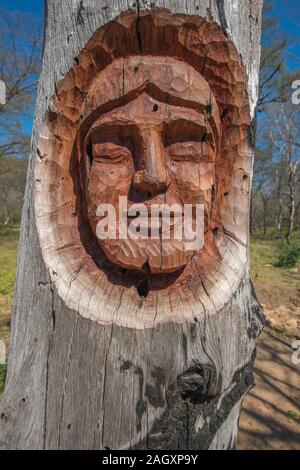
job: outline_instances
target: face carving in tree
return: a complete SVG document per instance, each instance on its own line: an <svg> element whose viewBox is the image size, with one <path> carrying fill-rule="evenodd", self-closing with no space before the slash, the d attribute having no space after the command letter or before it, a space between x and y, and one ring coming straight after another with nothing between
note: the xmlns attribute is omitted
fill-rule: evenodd
<svg viewBox="0 0 300 470"><path fill-rule="evenodd" d="M136 328L155 325L170 321L194 321L203 314L214 314L230 300L243 279L248 257L248 243L250 180L253 153L249 140L251 122L248 97L245 86L245 70L235 46L218 25L203 18L176 15L166 11L155 10L151 12L128 12L97 30L82 49L73 66L58 85L40 135L36 168L36 220L43 256L53 282L66 305L83 316L105 324L115 323ZM163 238L163 228L157 238L138 239L99 239L97 229L104 217L96 212L99 206L110 204L116 209L118 233L120 196L128 199L127 212L137 204L179 206L204 206L204 244L198 249L186 250L186 240L177 240L171 235L170 240ZM137 40L137 20L142 44ZM128 216L128 226L135 219Z"/></svg>
<svg viewBox="0 0 300 470"><path fill-rule="evenodd" d="M128 209L132 204L142 203L150 209L153 204L179 204L183 208L185 204L203 204L205 208L205 230L208 230L215 184L214 165L219 143L219 110L208 84L202 77L189 66L176 60L157 57L133 57L120 60L111 73L112 87L121 87L123 77L118 71L125 69L129 96L126 104L116 102L111 110L100 115L92 125L85 139L84 148L87 154L86 185L86 209L91 226L95 236L99 219L96 214L99 204L114 204L118 217L120 196L128 196ZM129 238L125 240L99 240L100 244L109 260L124 268L140 270L146 269L153 273L172 272L184 267L192 258L196 251L187 250L183 240L175 240L171 229L171 240L161 239L133 240ZM91 91L92 101L97 102L97 92L101 93L101 81ZM196 101L188 100L192 92ZM128 224L133 219L128 216Z"/></svg>

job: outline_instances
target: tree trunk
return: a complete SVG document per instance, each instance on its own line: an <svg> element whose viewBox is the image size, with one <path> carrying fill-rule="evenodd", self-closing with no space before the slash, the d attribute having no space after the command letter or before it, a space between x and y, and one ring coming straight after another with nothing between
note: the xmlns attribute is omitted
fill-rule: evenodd
<svg viewBox="0 0 300 470"><path fill-rule="evenodd" d="M0 441L2 449L233 449L237 436L239 415L243 399L253 384L253 364L257 339L263 325L263 317L250 279L249 242L249 214L254 148L254 119L258 88L262 0L225 1L143 0L47 0L44 54L38 96L22 223L6 385L0 404ZM143 54L147 47L162 47L161 56L174 54L169 67L182 68L182 57L178 62L176 54L184 56L186 44L192 37L186 68L199 69L195 54L201 54L201 43L210 35L217 37L201 70L207 81L213 80L223 122L229 122L237 108L241 126L253 136L242 136L236 163L215 169L217 185L210 194L223 219L212 215L210 221L215 224L200 258L198 284L191 280L173 290L147 287L143 278L135 291L132 286L111 284L110 270L103 281L111 295L95 287L87 303L81 278L84 268L77 266L75 276L68 277L75 255L64 264L53 262L67 247L58 248L60 235L66 236L63 228L54 236L51 224L59 212L66 190L60 192L58 179L71 178L62 160L47 180L42 179L58 156L41 152L39 143L53 126L68 122L68 133L80 118L68 93L81 93L81 81L72 91L68 88L80 67L92 60L92 71L106 60L110 63L109 49L112 42L120 40L116 47L121 48L137 42L130 55ZM227 79L215 61L227 64L228 47L232 64L232 76L240 73L239 55L247 68L244 77L250 106L240 111L245 102L237 104L244 87L239 85L230 105L222 109L222 87ZM110 38L102 37L101 32L89 42L95 31L129 9L133 12L109 26ZM176 14L180 13L205 18L205 23L192 18L176 20L167 12L160 12L156 18L156 8L165 8ZM165 53L167 39L177 30L187 38ZM196 107L199 94L186 105L184 90L177 97L178 106ZM189 29L192 22L212 33L195 36ZM135 22L130 36L125 39L118 32L130 27L134 15ZM100 54L93 49L98 40L107 41ZM68 117L57 123L57 116L68 108ZM233 134L223 146L235 145ZM216 25L209 26L214 20L227 35L221 35ZM64 137L54 135L55 140L65 146ZM42 122L48 107L48 128ZM229 46L221 46L232 40L238 53ZM57 98L54 107L49 100L56 92ZM156 45L153 35L163 30ZM250 108L250 127L241 125L247 121ZM148 45L148 28L154 28ZM214 112L209 105L205 111L209 116ZM72 66L72 73L58 86ZM140 68L146 67L146 60L141 59ZM150 87L147 92L156 93L157 88ZM73 220L80 225L75 212ZM73 295L62 284L68 284ZM36 212L33 206L36 193ZM153 23L150 13L157 19Z"/></svg>
<svg viewBox="0 0 300 470"><path fill-rule="evenodd" d="M282 189L283 175L282 168L276 172L277 194L277 206L276 227L276 233L278 236L281 232L282 227L283 211Z"/></svg>
<svg viewBox="0 0 300 470"><path fill-rule="evenodd" d="M288 243L290 244L292 240L292 236L294 227L294 223L296 211L295 199L296 197L296 178L297 164L295 164L289 163L289 177L288 181L289 195L289 213L288 232L286 238Z"/></svg>

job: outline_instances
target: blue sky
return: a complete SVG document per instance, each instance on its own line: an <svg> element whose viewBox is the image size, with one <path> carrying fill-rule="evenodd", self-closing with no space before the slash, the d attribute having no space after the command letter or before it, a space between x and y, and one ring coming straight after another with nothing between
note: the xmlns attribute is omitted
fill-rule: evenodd
<svg viewBox="0 0 300 470"><path fill-rule="evenodd" d="M288 59L288 63L291 70L300 68L300 4L299 0L275 0L275 6L274 15L278 17L283 32L289 36L291 44L288 51L291 56L298 57L298 61L294 58L290 57Z"/></svg>
<svg viewBox="0 0 300 470"><path fill-rule="evenodd" d="M288 34L290 41L290 46L287 53L288 55L287 60L290 70L299 69L300 67L300 4L299 0L275 0L275 7L274 14L278 17L283 32ZM0 7L4 8L7 10L17 10L23 12L31 13L40 16L41 24L43 24L43 20L44 0L35 0L31 1L19 0L0 0ZM30 133L32 125L32 120L28 119L24 119L24 128Z"/></svg>
<svg viewBox="0 0 300 470"><path fill-rule="evenodd" d="M45 0L34 0L30 1L22 0L0 0L0 6L8 10L15 10L27 12L30 12L38 14L43 15L44 1Z"/></svg>

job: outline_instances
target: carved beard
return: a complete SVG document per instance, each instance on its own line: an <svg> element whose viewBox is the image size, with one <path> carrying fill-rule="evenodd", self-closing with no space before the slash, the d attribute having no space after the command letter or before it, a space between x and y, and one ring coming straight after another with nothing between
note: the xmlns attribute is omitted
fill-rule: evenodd
<svg viewBox="0 0 300 470"><path fill-rule="evenodd" d="M99 243L109 260L118 265L124 268L153 273L170 273L178 271L188 263L197 251L189 249L190 240L179 240L175 239L175 229L171 218L170 239L165 239L165 233L161 220L158 238L155 239L151 238L151 223L149 217L147 227L143 232L150 235L148 239L133 239L129 236L124 240L115 239L99 240ZM92 224L94 233L98 236L98 232L97 227L100 219L96 217L91 217ZM117 205L116 210L117 219L116 228L117 236L120 232L120 222L119 224L120 211ZM130 226L135 218L129 217L125 225L130 234ZM151 204L161 205L162 201L154 199ZM151 213L150 204L148 213ZM136 217L135 221L139 220Z"/></svg>

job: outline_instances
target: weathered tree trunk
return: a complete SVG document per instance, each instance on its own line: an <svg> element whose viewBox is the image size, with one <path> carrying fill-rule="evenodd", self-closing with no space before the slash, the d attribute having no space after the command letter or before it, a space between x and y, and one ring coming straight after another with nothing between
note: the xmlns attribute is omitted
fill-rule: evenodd
<svg viewBox="0 0 300 470"><path fill-rule="evenodd" d="M44 57L37 102L32 155L29 167L23 215L6 385L0 404L1 425L0 432L1 448L8 449L192 449L233 449L237 435L239 414L244 396L253 385L252 371L257 339L263 324L262 314L251 283L249 264L249 223L250 189L255 140L249 136L247 156L242 155L232 184L224 193L234 214L232 226L228 221L231 216L224 208L225 220L214 231L209 243L226 243L228 269L211 254L217 269L215 275L203 276L199 297L191 282L189 290L195 296L186 301L183 288L177 288L177 301L166 300L163 291L150 292L149 299L127 299L125 290L104 303L94 302L95 315L83 313L80 302L84 295L78 292L78 308L64 291L59 280L60 267L50 269L46 238L51 236L51 227L46 226L43 233L39 212L34 210L34 193L38 192L38 208L48 204L40 198L47 185L37 189L42 177L35 177L35 166L47 161L38 149L43 117L55 92L62 96L56 86L74 64L83 64L83 55L78 55L94 32L121 13L131 9L136 16L136 35L141 55L148 26L145 11L166 8L172 12L203 17L207 23L216 22L223 30L222 41L232 40L246 67L246 86L249 96L252 133L257 95L260 50L259 46L262 0L192 0L47 0ZM138 289L142 298L146 296L143 286ZM140 316L147 311L149 301L149 319ZM168 13L162 13L167 22L172 22ZM222 119L226 121L228 112L223 110ZM181 307L178 317L171 312ZM107 319L113 307L112 320ZM53 182L51 195L56 195ZM222 46L217 49L222 57Z"/></svg>

